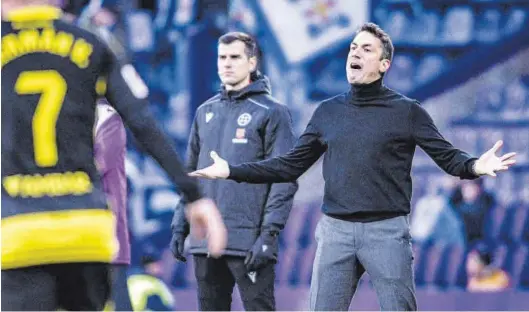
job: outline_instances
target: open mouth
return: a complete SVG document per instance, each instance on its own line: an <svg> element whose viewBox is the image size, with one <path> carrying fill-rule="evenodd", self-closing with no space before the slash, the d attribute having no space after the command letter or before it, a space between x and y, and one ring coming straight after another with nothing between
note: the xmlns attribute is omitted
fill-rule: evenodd
<svg viewBox="0 0 529 312"><path fill-rule="evenodd" d="M355 70L359 70L362 69L362 66L358 64L350 64L350 68Z"/></svg>

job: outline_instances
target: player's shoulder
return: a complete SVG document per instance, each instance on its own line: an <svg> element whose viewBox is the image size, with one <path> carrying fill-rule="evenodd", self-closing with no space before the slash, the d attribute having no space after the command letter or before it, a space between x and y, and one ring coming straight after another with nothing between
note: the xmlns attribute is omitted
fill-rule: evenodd
<svg viewBox="0 0 529 312"><path fill-rule="evenodd" d="M96 26L92 24L88 23L80 23L79 27L87 31L95 36L100 42L102 44L106 47L119 59L125 62L129 61L128 60L126 49L123 43L119 40L117 36L113 34L110 30L104 27Z"/></svg>
<svg viewBox="0 0 529 312"><path fill-rule="evenodd" d="M89 43L98 47L104 47L106 44L92 32L85 29L81 27L59 19L60 20L56 20L54 26L57 31L58 32L62 31L73 35L77 38L81 38Z"/></svg>
<svg viewBox="0 0 529 312"><path fill-rule="evenodd" d="M90 47L90 54L97 58L114 53L114 52L106 41L97 33L92 31L93 30L86 29L78 25L72 24L66 21L62 20L56 20L54 26L56 30L56 33L64 32L73 35L76 39L76 41L85 41Z"/></svg>

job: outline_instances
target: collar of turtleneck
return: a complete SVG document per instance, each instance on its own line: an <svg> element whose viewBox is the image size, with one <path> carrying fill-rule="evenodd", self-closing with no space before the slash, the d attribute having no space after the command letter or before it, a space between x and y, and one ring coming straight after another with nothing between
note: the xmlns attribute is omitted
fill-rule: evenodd
<svg viewBox="0 0 529 312"><path fill-rule="evenodd" d="M380 78L375 81L368 84L351 84L351 87L348 96L351 101L362 100L368 100L373 99L379 97L384 89L383 80L384 79Z"/></svg>

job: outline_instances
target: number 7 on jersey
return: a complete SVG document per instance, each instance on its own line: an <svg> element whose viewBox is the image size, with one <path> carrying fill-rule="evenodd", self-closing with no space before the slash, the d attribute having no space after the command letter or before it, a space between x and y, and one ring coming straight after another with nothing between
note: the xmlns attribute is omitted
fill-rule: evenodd
<svg viewBox="0 0 529 312"><path fill-rule="evenodd" d="M20 74L15 85L15 90L19 95L41 94L32 121L33 140L35 161L38 166L43 167L51 167L56 165L58 161L58 150L56 140L56 124L67 90L67 84L63 77L55 70L45 70L41 71L27 71Z"/></svg>

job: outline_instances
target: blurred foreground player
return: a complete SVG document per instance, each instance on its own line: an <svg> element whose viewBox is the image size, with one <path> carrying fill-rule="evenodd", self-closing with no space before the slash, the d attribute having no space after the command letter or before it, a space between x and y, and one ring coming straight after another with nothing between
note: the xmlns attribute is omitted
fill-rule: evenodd
<svg viewBox="0 0 529 312"><path fill-rule="evenodd" d="M173 146L157 125L147 106L147 89L131 65L120 64L106 45L89 32L60 21L61 11L51 6L47 0L3 0L2 6L2 205L2 310L101 310L109 296L108 265L113 259L118 249L115 233L115 217L107 207L102 184L94 162L93 131L96 99L103 95L119 113L140 144L165 170L174 183L180 188L188 205L186 212L195 235L209 235L209 248L213 256L219 255L226 244L226 230L215 204L208 199L203 199L195 181L185 175Z"/></svg>
<svg viewBox="0 0 529 312"><path fill-rule="evenodd" d="M130 264L130 243L127 218L127 179L125 171L126 143L126 131L122 120L116 110L109 105L106 100L100 99L96 108L95 145L94 149L96 164L101 175L103 188L109 204L116 217L116 235L119 245L119 252L113 261L111 270L112 284L111 298L105 307L118 311L132 311L131 301L127 289L127 270ZM128 63L124 46L117 40L116 36L105 28L91 23L95 14L101 9L85 10L93 12L84 15L82 19L78 17L83 10L83 6L87 6L89 1L71 1L63 8L63 20L73 23L93 33L107 45L121 63Z"/></svg>

